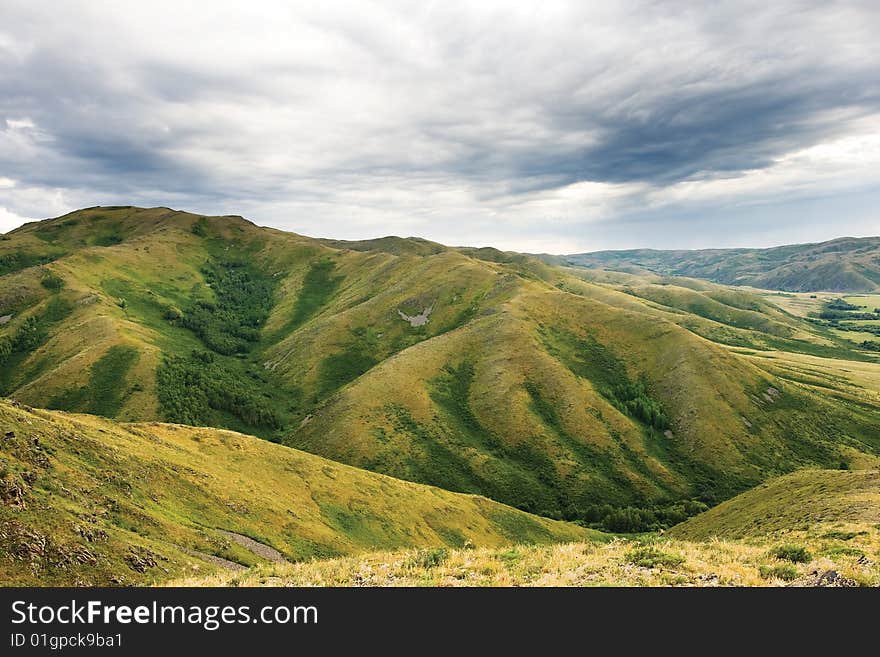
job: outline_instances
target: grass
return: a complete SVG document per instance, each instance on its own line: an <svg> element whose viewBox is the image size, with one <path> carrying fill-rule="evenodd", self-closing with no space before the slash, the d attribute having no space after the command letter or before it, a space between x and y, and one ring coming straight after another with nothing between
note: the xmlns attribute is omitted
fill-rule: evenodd
<svg viewBox="0 0 880 657"><path fill-rule="evenodd" d="M812 555L804 546L791 544L785 544L774 548L770 554L777 559L782 560L789 561L793 563L809 563L812 559Z"/></svg>
<svg viewBox="0 0 880 657"><path fill-rule="evenodd" d="M819 575L833 570L849 586L880 586L880 564L865 555L880 555L880 523L875 522L880 505L875 496L864 499L860 513L848 513L858 487L846 472L824 472L826 488L815 488L809 478L797 480L792 475L775 481L790 493L764 509L779 521L772 529L758 530L736 539L729 535L685 538L677 531L633 537L606 537L591 542L545 545L520 544L506 547L392 551L288 565L262 564L234 577L237 584L252 586L718 586L815 586ZM747 516L751 507L759 517L762 512L751 491L731 500ZM173 583L187 585L227 585L231 576L224 574L204 578L181 580ZM810 515L790 514L789 507L796 491L798 502L814 509ZM712 509L683 524L683 528L714 517Z"/></svg>
<svg viewBox="0 0 880 657"><path fill-rule="evenodd" d="M357 553L376 548L414 547L425 550L443 549L450 537L475 546L498 547L521 541L538 542L588 539L602 535L578 527L528 515L483 498L460 495L359 470L249 436L228 431L151 423L122 425L93 416L31 410L0 399L0 467L0 580L4 585L147 584L217 571L207 554L249 565L263 563L261 558L225 537L218 530L234 531L276 548L290 561ZM153 564L142 571L131 568L130 553L146 554Z"/></svg>
<svg viewBox="0 0 880 657"><path fill-rule="evenodd" d="M89 381L85 387L68 391L54 398L48 406L49 408L73 411L79 411L112 417L118 413L124 401L127 392L126 379L128 373L140 356L140 352L134 347L125 345L114 345L98 360L91 367Z"/></svg>
<svg viewBox="0 0 880 657"><path fill-rule="evenodd" d="M798 575L798 569L792 565L788 564L766 565L762 564L759 568L760 576L766 579L776 579L788 582L796 579Z"/></svg>
<svg viewBox="0 0 880 657"><path fill-rule="evenodd" d="M791 528L831 522L850 522L867 524L880 522L880 472L875 470L851 471L804 470L772 480L721 504L673 528L669 534L678 538L707 539L714 537L742 538L773 535ZM790 551L791 555L805 557L795 545ZM848 533L829 534L826 538L840 539Z"/></svg>
<svg viewBox="0 0 880 657"><path fill-rule="evenodd" d="M378 361L376 357L355 340L342 350L329 355L320 363L318 380L317 393L319 397L324 397L354 380L374 366Z"/></svg>
<svg viewBox="0 0 880 657"><path fill-rule="evenodd" d="M675 568L685 563L685 557L680 554L662 551L652 546L645 546L631 551L626 554L626 560L632 564L644 568L656 568L660 567L671 568Z"/></svg>
<svg viewBox="0 0 880 657"><path fill-rule="evenodd" d="M857 586L877 586L880 582L880 571L876 562L860 563L857 556L844 554L817 557L807 564L781 563L768 555L766 542L725 540L698 542L662 538L649 540L619 538L606 542L573 543L544 546L519 545L513 548L449 549L442 560L430 558L424 550L402 550L285 565L265 564L236 575L223 573L207 577L177 580L171 584L189 586L227 586L232 579L240 586L436 586L452 587L499 586L678 586L699 587L708 586L763 587L812 582L811 573L833 570ZM873 530L863 541L868 550L880 546L880 532ZM802 532L804 541L818 541Z"/></svg>
<svg viewBox="0 0 880 657"><path fill-rule="evenodd" d="M305 276L294 307L292 315L287 326L287 330L294 330L310 319L328 302L344 279L344 276L334 276L335 263L331 260L320 260L312 264Z"/></svg>
<svg viewBox="0 0 880 657"><path fill-rule="evenodd" d="M36 265L45 264L50 262L60 255L51 253L37 254L19 250L6 253L0 253L0 276L16 272Z"/></svg>

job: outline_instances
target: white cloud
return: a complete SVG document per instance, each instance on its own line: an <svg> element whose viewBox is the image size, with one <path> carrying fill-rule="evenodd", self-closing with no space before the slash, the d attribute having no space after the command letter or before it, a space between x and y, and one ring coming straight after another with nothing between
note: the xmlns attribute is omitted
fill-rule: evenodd
<svg viewBox="0 0 880 657"><path fill-rule="evenodd" d="M5 233L27 222L33 220L28 218L20 216L8 210L7 208L0 206L0 233Z"/></svg>
<svg viewBox="0 0 880 657"><path fill-rule="evenodd" d="M366 237L394 232L459 243L492 242L526 250L544 250L546 245L592 244L599 229L645 211L684 240L693 232L677 218L695 209L704 210L701 225L711 224L714 211L734 203L799 202L805 198L880 187L880 171L875 156L880 100L875 81L880 75L880 10L869 4L722 2L703 7L687 3L451 2L415 5L401 2L243 3L225 0L197 5L169 1L101 3L83 0L63 3L9 2L0 29L0 175L18 181L13 195L4 189L0 201L14 214L40 217L96 203L163 204L204 212L241 212L262 223L331 237ZM619 238L619 244L643 245L647 231Z"/></svg>

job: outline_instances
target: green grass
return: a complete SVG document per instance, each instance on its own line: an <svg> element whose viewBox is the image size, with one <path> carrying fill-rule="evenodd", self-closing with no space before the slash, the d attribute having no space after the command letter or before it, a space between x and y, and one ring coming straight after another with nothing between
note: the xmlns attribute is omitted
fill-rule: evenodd
<svg viewBox="0 0 880 657"><path fill-rule="evenodd" d="M776 532L823 522L871 522L880 515L880 473L876 471L803 470L770 481L722 503L706 512L673 528L668 534L677 538L704 540L715 536L732 538L769 535Z"/></svg>
<svg viewBox="0 0 880 657"><path fill-rule="evenodd" d="M137 348L125 345L114 345L103 356L92 365L88 384L84 387L68 391L56 397L48 404L49 409L74 410L112 417L116 415L122 407L126 394L130 391L126 383L126 375L141 355Z"/></svg>
<svg viewBox="0 0 880 657"><path fill-rule="evenodd" d="M761 565L759 568L760 576L766 579L779 579L785 581L790 581L795 580L798 576L798 572L796 567L790 564L778 564L776 565Z"/></svg>
<svg viewBox="0 0 880 657"><path fill-rule="evenodd" d="M312 264L305 276L294 307L292 315L286 327L287 330L294 330L309 320L326 304L336 291L344 279L344 276L334 276L335 264L332 260L321 260Z"/></svg>
<svg viewBox="0 0 880 657"><path fill-rule="evenodd" d="M62 254L56 253L48 253L38 254L22 251L12 251L12 252L0 254L0 276L16 272L31 267L51 262Z"/></svg>
<svg viewBox="0 0 880 657"><path fill-rule="evenodd" d="M791 544L786 544L775 547L770 554L777 559L782 560L789 561L793 563L807 563L812 560L812 556L808 550L803 546Z"/></svg>
<svg viewBox="0 0 880 657"><path fill-rule="evenodd" d="M317 391L319 397L325 397L360 376L378 363L378 359L357 340L348 345L342 350L331 354L322 360L319 366L319 373Z"/></svg>
<svg viewBox="0 0 880 657"><path fill-rule="evenodd" d="M476 446L496 452L500 449L500 444L479 421L471 409L470 396L475 374L474 365L467 360L456 365L449 363L444 366L441 375L432 382L432 397L440 408L444 410L449 421L462 438Z"/></svg>
<svg viewBox="0 0 880 657"><path fill-rule="evenodd" d="M653 547L648 546L635 549L626 555L626 560L635 565L644 568L655 568L659 567L674 568L683 564L685 560L683 556L674 553L664 552Z"/></svg>
<svg viewBox="0 0 880 657"><path fill-rule="evenodd" d="M438 564L449 535L459 536L462 543L495 548L523 541L585 540L598 534L570 525L530 516L483 498L459 495L366 472L248 436L225 431L154 424L119 425L96 417L30 410L0 399L0 500L0 577L3 585L143 585L216 571L203 555L215 555L247 565L258 565L264 559L224 537L218 530L236 531L273 547L292 560L360 553L377 547L425 549ZM142 569L132 568L132 553L145 557L149 565Z"/></svg>

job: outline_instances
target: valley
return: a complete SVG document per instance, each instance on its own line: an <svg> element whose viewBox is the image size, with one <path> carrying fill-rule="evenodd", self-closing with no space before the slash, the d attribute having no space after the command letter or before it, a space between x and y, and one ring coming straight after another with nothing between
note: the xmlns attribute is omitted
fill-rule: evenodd
<svg viewBox="0 0 880 657"><path fill-rule="evenodd" d="M26 511L0 507L17 532L0 535L13 581L73 581L94 566L75 565L79 545L106 567L88 581L109 583L122 572L131 582L148 583L196 577L219 566L207 556L263 571L266 561L233 537L245 536L297 562L383 550L444 548L458 564L473 544L493 564L510 544L593 542L629 552L609 537L675 532L756 486L795 471L868 472L880 467L880 353L874 347L876 293L869 291L776 291L765 278L735 287L693 277L720 278L702 269L613 271L539 258L496 250L448 247L421 239L392 237L356 242L316 239L258 226L238 216L209 217L163 208L93 207L16 229L0 238L0 391L4 424L17 438L0 446L11 500L31 498ZM61 560L19 551L26 532L48 534L62 526ZM52 438L51 476L19 454L18 436ZM69 528L92 516L109 543L98 551ZM162 565L133 572L125 557L133 550ZM183 487L168 498L148 481ZM868 240L857 244L860 259L873 248Z"/></svg>

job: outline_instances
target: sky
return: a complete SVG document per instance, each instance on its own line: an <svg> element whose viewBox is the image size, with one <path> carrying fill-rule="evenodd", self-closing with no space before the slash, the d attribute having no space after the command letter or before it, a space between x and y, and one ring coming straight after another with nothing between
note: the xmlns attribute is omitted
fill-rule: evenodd
<svg viewBox="0 0 880 657"><path fill-rule="evenodd" d="M0 1L0 230L92 205L166 206L206 214L240 214L257 223L318 237L361 239L386 235L419 236L445 243L534 252L568 253L613 248L689 248L774 245L880 233L880 2L589 2L365 2L172 2Z"/></svg>

